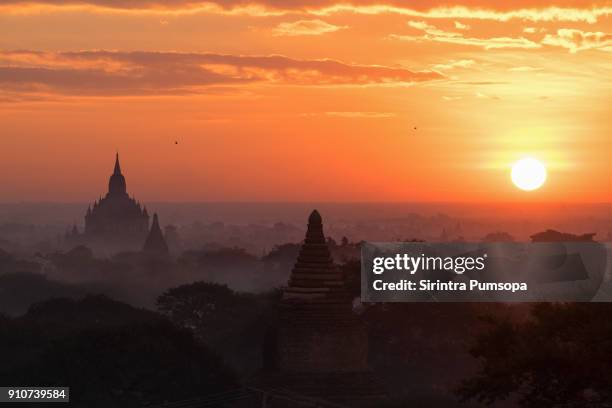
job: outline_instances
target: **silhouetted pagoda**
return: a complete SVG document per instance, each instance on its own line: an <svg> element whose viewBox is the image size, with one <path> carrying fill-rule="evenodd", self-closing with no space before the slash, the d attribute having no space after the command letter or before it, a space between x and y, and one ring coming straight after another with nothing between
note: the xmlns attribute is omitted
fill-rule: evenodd
<svg viewBox="0 0 612 408"><path fill-rule="evenodd" d="M149 256L158 257L167 257L169 254L169 249L159 224L157 213L154 213L152 225L143 247L143 252Z"/></svg>
<svg viewBox="0 0 612 408"><path fill-rule="evenodd" d="M105 197L98 200L88 208L85 218L85 227L84 236L86 244L94 247L112 251L117 250L140 250L149 232L149 216L147 210L140 205L136 200L127 194L126 181L121 171L118 154L117 154L113 173L110 177L108 191Z"/></svg>
<svg viewBox="0 0 612 408"><path fill-rule="evenodd" d="M267 377L268 385L292 391L299 394L339 403L347 403L351 406L359 406L383 395L368 369L367 361L368 345L367 335L358 317L352 310L352 299L346 288L342 272L334 265L323 231L322 218L316 209L310 216L305 240L291 274L287 287L283 290L278 323L272 339L268 339L268 349L270 369Z"/></svg>

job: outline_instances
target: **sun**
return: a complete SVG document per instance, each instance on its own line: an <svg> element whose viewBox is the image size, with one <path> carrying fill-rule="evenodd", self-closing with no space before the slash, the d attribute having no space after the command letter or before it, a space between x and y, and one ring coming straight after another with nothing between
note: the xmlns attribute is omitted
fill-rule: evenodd
<svg viewBox="0 0 612 408"><path fill-rule="evenodd" d="M531 191L539 189L546 181L547 177L547 173L545 165L540 161L534 158L528 157L520 160L513 164L511 174L512 182L520 189L526 191Z"/></svg>

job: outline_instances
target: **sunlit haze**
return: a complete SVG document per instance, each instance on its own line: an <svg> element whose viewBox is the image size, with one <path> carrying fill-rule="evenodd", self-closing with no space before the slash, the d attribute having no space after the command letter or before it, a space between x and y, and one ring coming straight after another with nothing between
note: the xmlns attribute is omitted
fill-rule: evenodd
<svg viewBox="0 0 612 408"><path fill-rule="evenodd" d="M104 191L116 151L120 152L129 192L143 200L176 201L464 201L612 202L612 149L610 117L612 56L610 2L558 0L415 2L356 0L351 4L330 0L285 2L270 0L212 2L136 0L125 2L100 0L27 2L7 0L0 7L0 97L2 201L90 201ZM545 162L549 180L538 191L524 192L508 180L511 165L527 155Z"/></svg>

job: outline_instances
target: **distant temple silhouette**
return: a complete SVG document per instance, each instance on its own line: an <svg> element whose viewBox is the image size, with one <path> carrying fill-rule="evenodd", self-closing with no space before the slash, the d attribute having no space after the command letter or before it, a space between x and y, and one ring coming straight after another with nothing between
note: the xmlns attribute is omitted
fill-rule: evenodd
<svg viewBox="0 0 612 408"><path fill-rule="evenodd" d="M530 237L533 242L594 242L593 238L597 233L588 233L580 235L577 235L569 233L565 233L550 229L546 230L546 231L534 234Z"/></svg>
<svg viewBox="0 0 612 408"><path fill-rule="evenodd" d="M164 257L168 256L169 252L168 246L165 239L160 227L157 214L155 213L153 217L152 225L143 247L143 252L148 255L158 257Z"/></svg>
<svg viewBox="0 0 612 408"><path fill-rule="evenodd" d="M160 251L163 255L168 255L168 248L165 241L156 215L150 232L149 229L149 215L147 209L134 199L128 195L126 181L121 169L118 152L117 153L113 172L108 182L108 191L104 197L97 200L88 208L85 217L85 230L81 235L76 227L67 235L68 243L81 243L103 252L134 251L144 250L145 252Z"/></svg>
<svg viewBox="0 0 612 408"><path fill-rule="evenodd" d="M278 323L268 336L266 343L267 372L262 376L265 385L289 390L299 394L339 403L347 403L354 407L381 397L383 393L367 367L368 341L367 334L357 315L353 312L352 299L346 288L344 275L334 264L323 231L322 217L315 209L310 216L305 240L287 286L283 290Z"/></svg>

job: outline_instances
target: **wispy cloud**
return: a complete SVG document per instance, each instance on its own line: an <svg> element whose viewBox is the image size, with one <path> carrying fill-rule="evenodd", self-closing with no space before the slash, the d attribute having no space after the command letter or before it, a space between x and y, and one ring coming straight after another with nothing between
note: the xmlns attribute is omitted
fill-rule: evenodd
<svg viewBox="0 0 612 408"><path fill-rule="evenodd" d="M590 32L569 28L558 29L555 34L548 34L539 41L528 39L524 37L495 37L487 38L465 37L462 33L443 30L425 21L410 21L406 24L410 27L425 32L421 35L405 35L391 34L390 37L397 40L418 42L423 41L437 42L481 47L487 50L501 48L512 48L533 49L540 48L545 45L567 48L572 54L583 50L596 49L607 51L612 51L612 35L604 32Z"/></svg>
<svg viewBox="0 0 612 408"><path fill-rule="evenodd" d="M604 32L587 32L576 29L567 29L565 28L557 30L556 34L547 34L542 41L543 44L567 48L571 53L575 53L579 51L591 49L600 49L610 51L610 46L612 46L612 35Z"/></svg>
<svg viewBox="0 0 612 408"><path fill-rule="evenodd" d="M0 91L81 95L154 95L207 93L211 86L240 86L256 83L300 85L367 85L412 83L445 78L441 74L433 71L417 72L403 68L378 65L363 65L349 64L334 60L300 60L278 55L264 56L250 56L204 53L84 51L70 52L0 51Z"/></svg>
<svg viewBox="0 0 612 408"><path fill-rule="evenodd" d="M393 34L389 37L399 40L406 41L427 41L465 45L481 47L487 50L491 49L508 48L520 48L525 49L536 48L540 48L542 45L523 37L513 38L515 37L497 37L487 38L465 37L462 33L447 31L440 29L435 26L423 21L409 21L408 26L422 31L425 33L419 36L409 35L401 35Z"/></svg>
<svg viewBox="0 0 612 408"><path fill-rule="evenodd" d="M480 92L476 92L475 95L477 98L482 99L500 100L501 99L499 96L491 95Z"/></svg>
<svg viewBox="0 0 612 408"><path fill-rule="evenodd" d="M455 28L461 30L467 30L471 28L470 25L464 24L460 22L456 21L454 23Z"/></svg>
<svg viewBox="0 0 612 408"><path fill-rule="evenodd" d="M449 7L447 1L439 0L411 2L409 6L403 0L389 0L382 4L376 0L354 0L347 2L336 0L297 0L293 1L267 0L130 0L123 1L110 0L3 0L1 6L5 12L28 13L39 13L45 10L54 10L68 8L88 7L99 10L118 10L126 12L142 12L166 14L204 13L237 14L256 16L282 15L299 13L322 16L340 13L349 13L370 15L381 14L398 14L417 18L466 19L504 21L515 20L532 21L580 21L592 23L612 14L612 7L593 1L583 1L579 7L576 1L560 1L550 0L499 2L488 0L470 0L458 1L454 7Z"/></svg>
<svg viewBox="0 0 612 408"><path fill-rule="evenodd" d="M512 67L508 69L508 71L513 72L531 72L543 70L540 68L529 66L518 66L516 67Z"/></svg>
<svg viewBox="0 0 612 408"><path fill-rule="evenodd" d="M297 36L320 35L348 28L348 26L342 26L334 25L318 19L312 20L300 20L293 22L281 22L273 31L274 35L279 36Z"/></svg>
<svg viewBox="0 0 612 408"><path fill-rule="evenodd" d="M439 71L444 71L451 70L457 68L466 68L471 66L475 64L475 61L472 59L464 59L460 60L451 60L450 62L442 64L437 64L432 67L434 70Z"/></svg>
<svg viewBox="0 0 612 408"><path fill-rule="evenodd" d="M504 22L512 20L519 20L535 22L565 21L595 23L601 18L606 17L612 14L612 7L605 6L601 7L596 4L587 4L584 8L570 7L560 7L550 4L537 7L527 5L511 8L514 3L506 2L483 3L482 5L467 4L450 7L446 4L427 2L430 8L411 8L400 5L357 5L339 4L322 8L310 12L321 15L328 15L336 13L350 12L369 15L380 14L397 14L412 17L432 19L465 19L499 21ZM501 4L507 5L505 9L496 9Z"/></svg>

